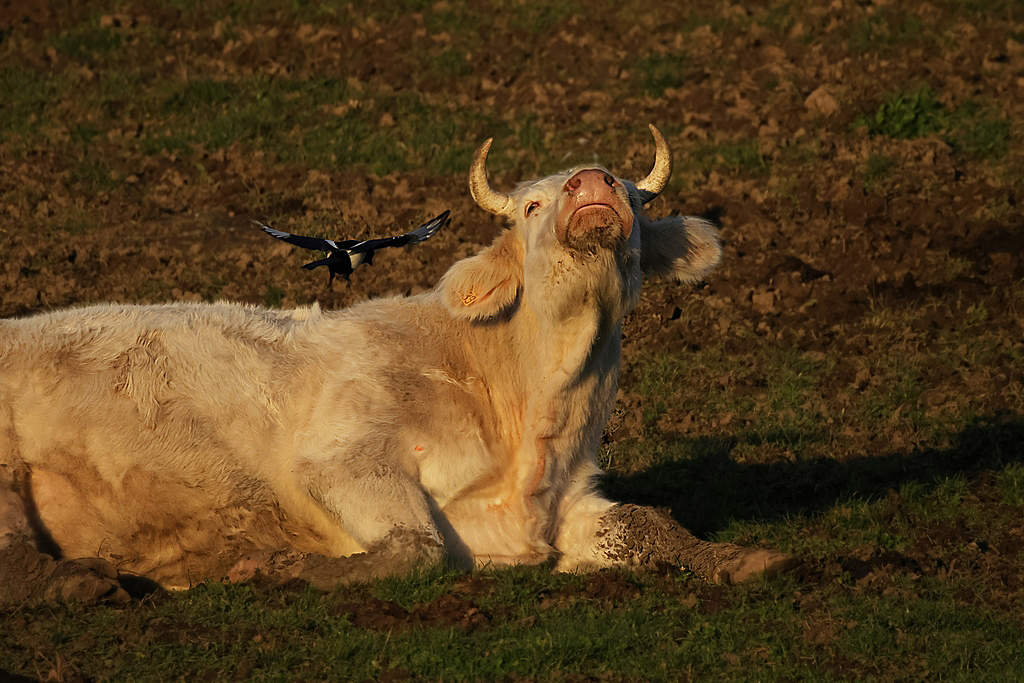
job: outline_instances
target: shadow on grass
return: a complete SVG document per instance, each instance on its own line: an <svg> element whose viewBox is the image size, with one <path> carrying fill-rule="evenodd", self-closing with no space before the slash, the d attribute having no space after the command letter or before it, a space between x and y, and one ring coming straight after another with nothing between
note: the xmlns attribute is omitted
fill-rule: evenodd
<svg viewBox="0 0 1024 683"><path fill-rule="evenodd" d="M766 521L821 512L850 499L874 500L912 481L929 488L939 482L958 475L971 478L985 471L1003 470L1008 464L1024 462L1024 417L1003 415L975 419L952 438L950 447L941 449L924 448L910 453L852 458L842 462L825 458L767 464L738 464L729 455L739 441L736 437L686 439L691 458L663 463L631 475L606 474L602 488L612 499L624 502L670 508L674 517L694 533L705 537L725 528L731 520Z"/></svg>

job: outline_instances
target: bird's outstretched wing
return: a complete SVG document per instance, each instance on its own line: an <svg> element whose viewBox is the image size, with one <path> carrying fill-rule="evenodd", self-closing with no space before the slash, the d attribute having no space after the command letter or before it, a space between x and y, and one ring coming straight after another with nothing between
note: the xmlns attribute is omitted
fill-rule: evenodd
<svg viewBox="0 0 1024 683"><path fill-rule="evenodd" d="M431 237L441 228L450 223L450 211L446 211L412 231L399 236L373 239L355 243L345 248L352 253L361 253L387 247L397 247L420 243Z"/></svg>
<svg viewBox="0 0 1024 683"><path fill-rule="evenodd" d="M403 246L422 242L450 223L450 211L446 211L412 231L399 236L380 238L369 240L333 240L292 234L272 228L254 219L250 219L266 233L287 243L310 250L326 252L330 256L304 265L303 268L312 269L322 265L327 266L331 282L339 272L347 280L355 268L362 264L372 264L373 254L376 249Z"/></svg>
<svg viewBox="0 0 1024 683"><path fill-rule="evenodd" d="M360 243L356 240L350 240L338 241L292 234L272 228L253 219L250 219L266 233L287 243L310 250L329 252L348 250L351 246Z"/></svg>

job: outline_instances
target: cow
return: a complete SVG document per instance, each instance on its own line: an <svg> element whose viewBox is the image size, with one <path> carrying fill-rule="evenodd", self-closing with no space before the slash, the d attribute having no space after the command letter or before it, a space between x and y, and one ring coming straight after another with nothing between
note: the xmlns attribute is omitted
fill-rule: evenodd
<svg viewBox="0 0 1024 683"><path fill-rule="evenodd" d="M716 227L698 217L647 218L643 208L663 190L671 172L671 152L661 133L651 125L657 149L654 169L635 184L597 166L582 166L501 192L489 186L485 166L491 139L476 151L469 176L471 195L482 209L508 218L508 227L482 252L454 263L431 291L414 296L368 300L334 313L314 306L287 311L231 303L113 304L53 312L0 322L0 603L44 599L113 600L126 597L122 583L136 576L170 589L260 573L282 581L299 578L323 588L398 573L423 563L447 562L467 569L484 565L545 564L559 571L674 565L713 582L736 582L791 567L792 558L780 552L698 540L661 510L610 501L597 490L597 449L617 391L623 318L638 304L643 276L665 276L693 284L719 264L721 250Z"/></svg>

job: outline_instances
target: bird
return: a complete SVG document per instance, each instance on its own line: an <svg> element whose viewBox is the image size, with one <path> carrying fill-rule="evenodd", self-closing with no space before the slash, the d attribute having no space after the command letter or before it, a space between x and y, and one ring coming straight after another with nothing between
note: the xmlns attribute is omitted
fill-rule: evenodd
<svg viewBox="0 0 1024 683"><path fill-rule="evenodd" d="M450 211L447 210L414 230L402 235L365 240L345 240L339 241L292 234L272 228L254 219L250 219L266 233L287 243L307 249L328 253L327 257L302 265L303 268L311 270L320 266L326 266L330 274L328 286L332 284L335 276L340 274L347 282L355 269L362 264L371 265L376 250L388 247L399 247L422 242L433 236L436 232L450 223Z"/></svg>

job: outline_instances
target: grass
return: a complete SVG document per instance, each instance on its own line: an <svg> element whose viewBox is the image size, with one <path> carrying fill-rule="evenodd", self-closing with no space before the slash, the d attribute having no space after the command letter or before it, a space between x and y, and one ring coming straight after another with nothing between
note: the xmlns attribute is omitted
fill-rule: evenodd
<svg viewBox="0 0 1024 683"><path fill-rule="evenodd" d="M272 78L259 74L232 80L202 76L166 80L138 91L140 75L105 69L92 83L75 83L89 107L67 122L71 141L88 151L117 125L114 121L128 113L133 119L150 121L139 137L123 142L128 151L151 157L164 152L186 154L198 147L213 151L239 145L245 150L266 152L283 161L298 161L316 168L367 168L380 174L419 167L436 174L448 174L465 169L482 131L506 129L492 116L473 111L453 112L439 123L434 116L439 100L428 93L394 92L352 87L345 79L315 76L300 79ZM20 69L8 69L0 73L0 86L16 95L7 104L0 131L19 136L22 150L40 144L48 134L47 129L34 124L39 119L64 118L57 95L70 84L58 73L35 73ZM464 77L468 74L464 55L450 49L434 57L433 72L442 77ZM480 135L453 145L466 128L482 130ZM397 123L394 129L381 128L380 122L386 115Z"/></svg>
<svg viewBox="0 0 1024 683"><path fill-rule="evenodd" d="M731 142L701 144L694 151L692 155L695 162L706 172L713 170L721 170L728 173L737 173L761 175L766 173L769 167L766 158L761 154L757 140L742 140Z"/></svg>
<svg viewBox="0 0 1024 683"><path fill-rule="evenodd" d="M663 95L666 89L679 87L685 83L685 73L686 59L685 55L673 53L661 54L654 53L640 58L634 65L635 74L634 79L644 93L652 97L659 97Z"/></svg>
<svg viewBox="0 0 1024 683"><path fill-rule="evenodd" d="M907 139L925 136L945 129L947 116L944 109L929 86L924 84L911 91L895 93L884 101L873 116L861 116L854 123L854 127L866 127L870 135L881 135L896 139Z"/></svg>
<svg viewBox="0 0 1024 683"><path fill-rule="evenodd" d="M200 677L222 680L363 680L415 674L427 680L501 680L510 676L557 681L613 675L626 680L666 681L720 677L753 681L866 679L880 674L879 663L890 662L896 681L925 677L930 669L945 672L944 680L1012 680L1024 673L1020 629L1015 620L957 601L967 582L885 577L877 585L854 587L833 595L799 586L789 579L731 590L726 597L685 578L604 574L601 581L621 592L613 603L588 598L582 589L589 578L550 575L529 568L480 573L475 594L460 594L455 575L433 572L414 579L397 595L382 591L389 610L397 613L444 588L464 611L485 615L474 629L447 624L371 629L354 626L344 591L324 594L310 589L284 594L266 593L249 586L200 585L189 592L128 609L68 610L63 622L33 610L5 617L6 625L30 632L43 647L36 654L10 650L0 656L0 667L26 655L44 670L52 663L71 660L97 680L158 681ZM905 596L898 611L878 601L886 592Z"/></svg>
<svg viewBox="0 0 1024 683"><path fill-rule="evenodd" d="M883 183L888 179L896 163L892 158L879 154L871 154L867 160L864 175L864 186L866 192L870 192L874 188Z"/></svg>
<svg viewBox="0 0 1024 683"><path fill-rule="evenodd" d="M569 0L552 0L542 3L527 2L522 0L501 0L492 4L492 11L508 13L512 24L518 29L528 34L542 34L552 31L563 21L573 16L580 15L585 11L580 5ZM614 5L606 0L597 0L592 10L596 11L613 9Z"/></svg>
<svg viewBox="0 0 1024 683"><path fill-rule="evenodd" d="M264 298L265 305L271 308L280 308L282 304L285 292L281 287L273 284L267 284L266 291Z"/></svg>
<svg viewBox="0 0 1024 683"><path fill-rule="evenodd" d="M939 133L956 152L972 157L983 159L1000 159L1006 155L1011 141L1011 126L1007 119L997 117L976 102L968 100L949 112L938 100L929 85L923 84L912 90L895 93L887 98L872 116L861 115L854 121L853 126L866 128L871 135L900 139L911 139ZM870 177L872 161L869 157L868 168Z"/></svg>
<svg viewBox="0 0 1024 683"><path fill-rule="evenodd" d="M924 39L930 47L935 44L934 39L918 16L893 9L883 8L882 10L853 24L850 29L847 44L849 51L857 56L871 53L890 54L894 48Z"/></svg>

